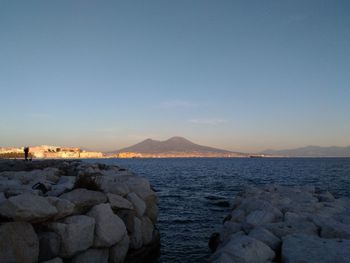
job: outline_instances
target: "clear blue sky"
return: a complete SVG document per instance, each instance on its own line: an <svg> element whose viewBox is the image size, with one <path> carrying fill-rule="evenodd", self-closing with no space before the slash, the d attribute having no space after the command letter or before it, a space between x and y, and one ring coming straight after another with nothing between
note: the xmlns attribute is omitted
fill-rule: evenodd
<svg viewBox="0 0 350 263"><path fill-rule="evenodd" d="M308 145L350 145L350 1L295 0L289 1L223 1L187 0L165 1L32 1L0 0L0 146L15 146L45 144L82 146L90 149L109 150L121 148L146 138L165 139L174 135L187 137L195 142L231 150L256 151L268 148L284 148Z"/></svg>

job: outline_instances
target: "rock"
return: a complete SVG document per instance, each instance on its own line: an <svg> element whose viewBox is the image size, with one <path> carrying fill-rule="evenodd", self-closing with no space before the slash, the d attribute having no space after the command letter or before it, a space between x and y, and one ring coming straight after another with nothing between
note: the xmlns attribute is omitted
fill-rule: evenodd
<svg viewBox="0 0 350 263"><path fill-rule="evenodd" d="M124 209L133 209L133 206L131 202L130 202L126 199L118 195L113 194L109 193L106 194L109 202L110 203L113 210Z"/></svg>
<svg viewBox="0 0 350 263"><path fill-rule="evenodd" d="M87 210L91 207L98 204L107 202L107 198L105 194L101 192L93 191L81 188L77 188L79 189L74 189L73 191L66 193L60 196L61 199L65 199L71 202L75 205L75 208L76 212L83 212Z"/></svg>
<svg viewBox="0 0 350 263"><path fill-rule="evenodd" d="M60 249L60 238L56 233L52 232L42 232L38 234L40 251L39 249L39 261L43 261L51 259L57 257L59 253Z"/></svg>
<svg viewBox="0 0 350 263"><path fill-rule="evenodd" d="M57 214L57 209L49 203L46 198L30 194L24 194L12 197L11 197L5 201L0 204L0 215L4 217L10 218L16 221L25 221L36 222L43 221Z"/></svg>
<svg viewBox="0 0 350 263"><path fill-rule="evenodd" d="M221 242L220 238L220 234L218 233L213 233L210 238L208 244L209 247L212 253L214 253L220 244Z"/></svg>
<svg viewBox="0 0 350 263"><path fill-rule="evenodd" d="M121 196L126 196L130 191L128 187L125 183L117 181L114 181L115 178L111 179L107 177L107 178L103 176L102 179L101 185L101 189L106 193L110 193L115 194Z"/></svg>
<svg viewBox="0 0 350 263"><path fill-rule="evenodd" d="M7 200L7 199L2 191L0 194L0 206L1 204L1 203Z"/></svg>
<svg viewBox="0 0 350 263"><path fill-rule="evenodd" d="M231 220L236 222L241 223L245 220L245 214L244 210L240 209L236 209L232 211L231 216Z"/></svg>
<svg viewBox="0 0 350 263"><path fill-rule="evenodd" d="M151 243L153 237L153 233L154 227L152 222L149 218L144 216L141 220L141 225L142 239L143 245L147 245L147 244Z"/></svg>
<svg viewBox="0 0 350 263"><path fill-rule="evenodd" d="M127 199L132 203L135 208L136 212L139 217L142 217L145 212L146 208L146 206L143 200L140 198L134 193L130 193L127 195Z"/></svg>
<svg viewBox="0 0 350 263"><path fill-rule="evenodd" d="M126 233L126 228L122 220L118 216L114 214L111 208L110 204L100 204L93 207L87 214L89 216L95 219L96 225L95 230L94 243L94 247L109 247L119 242L127 232Z"/></svg>
<svg viewBox="0 0 350 263"><path fill-rule="evenodd" d="M48 225L49 229L53 230L57 234L60 236L62 242L59 255L64 258L71 257L77 253L85 250L93 245L94 236L95 222L94 218L89 217L84 215L77 215L75 216L70 216L65 218L62 223L58 222L50 223Z"/></svg>
<svg viewBox="0 0 350 263"><path fill-rule="evenodd" d="M109 263L123 263L128 251L129 247L129 239L128 235L125 235L122 240L115 245L110 248L109 253Z"/></svg>
<svg viewBox="0 0 350 263"><path fill-rule="evenodd" d="M278 250L281 244L281 240L272 233L269 231L261 227L257 227L250 231L249 236L258 240L269 246L269 247L275 251Z"/></svg>
<svg viewBox="0 0 350 263"><path fill-rule="evenodd" d="M276 217L275 213L271 212L272 211L259 210L255 210L251 212L248 215L245 222L249 225L254 227L260 225L267 224L265 223L270 223L275 221Z"/></svg>
<svg viewBox="0 0 350 263"><path fill-rule="evenodd" d="M49 202L51 204L56 207L56 208L58 212L54 217L55 220L58 219L71 215L74 211L75 205L69 201L65 199L61 199L56 197L48 197L47 199Z"/></svg>
<svg viewBox="0 0 350 263"><path fill-rule="evenodd" d="M130 234L130 248L137 250L137 249L141 248L143 244L142 235L142 223L140 219L136 217L134 217L134 222L132 231Z"/></svg>
<svg viewBox="0 0 350 263"><path fill-rule="evenodd" d="M335 200L334 196L329 192L327 191L324 193L318 194L317 197L320 202L334 202Z"/></svg>
<svg viewBox="0 0 350 263"><path fill-rule="evenodd" d="M226 221L223 225L221 230L220 233L220 241L223 242L227 240L231 235L236 233L242 230L242 225L238 223L231 221Z"/></svg>
<svg viewBox="0 0 350 263"><path fill-rule="evenodd" d="M159 213L159 209L156 202L149 202L146 204L146 208L145 215L153 222L151 223L156 224L158 217Z"/></svg>
<svg viewBox="0 0 350 263"><path fill-rule="evenodd" d="M269 212L273 213L275 218L278 219L282 219L283 217L283 215L280 210L270 204L268 201L262 200L256 197L251 197L242 201L241 205L237 208L245 211L245 214L249 214L252 212L257 210Z"/></svg>
<svg viewBox="0 0 350 263"><path fill-rule="evenodd" d="M275 257L275 253L266 245L260 241L250 237L241 235L237 235L232 237L224 246L219 248L211 257L210 262L228 262L251 263L264 263L268 261L272 261Z"/></svg>
<svg viewBox="0 0 350 263"><path fill-rule="evenodd" d="M23 222L12 222L0 225L0 258L2 263L11 263L15 262L22 263L34 263L38 262L39 248L39 243L38 238L31 224Z"/></svg>
<svg viewBox="0 0 350 263"><path fill-rule="evenodd" d="M316 263L348 263L350 258L350 240L332 239L326 239L315 236L301 235L290 235L283 238L282 253L282 261L288 263L297 263L301 262Z"/></svg>
<svg viewBox="0 0 350 263"><path fill-rule="evenodd" d="M42 263L63 263L62 259L58 257L55 258L50 260L49 260L41 262Z"/></svg>
<svg viewBox="0 0 350 263"><path fill-rule="evenodd" d="M296 221L272 223L264 225L262 226L271 232L276 236L279 238L292 234L303 233L310 235L318 235L318 229L315 224L312 223L307 221L301 221Z"/></svg>
<svg viewBox="0 0 350 263"><path fill-rule="evenodd" d="M320 236L324 238L341 238L350 239L350 226L349 224L345 224L337 221L332 218L324 218L315 216L313 220L313 221L317 226L321 228Z"/></svg>
<svg viewBox="0 0 350 263"><path fill-rule="evenodd" d="M76 180L76 176L61 176L59 180L56 185L53 185L50 191L47 192L47 195L50 196L56 196L56 197L63 194L64 193L73 189Z"/></svg>
<svg viewBox="0 0 350 263"><path fill-rule="evenodd" d="M73 257L73 258L71 261L71 263L108 263L109 254L109 250L107 248L105 249L89 249Z"/></svg>
<svg viewBox="0 0 350 263"><path fill-rule="evenodd" d="M117 214L123 221L126 227L128 233L131 233L133 231L134 227L134 217L136 216L136 212L133 210L119 210L118 209Z"/></svg>

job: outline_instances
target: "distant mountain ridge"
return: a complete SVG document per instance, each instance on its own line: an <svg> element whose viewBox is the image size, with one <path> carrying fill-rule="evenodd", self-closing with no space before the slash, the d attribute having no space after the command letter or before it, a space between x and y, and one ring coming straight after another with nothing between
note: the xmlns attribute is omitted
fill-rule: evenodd
<svg viewBox="0 0 350 263"><path fill-rule="evenodd" d="M162 154L189 153L218 154L227 155L231 154L244 155L243 153L237 153L225 150L196 144L182 137L176 136L164 141L160 141L151 139L147 139L143 141L132 146L121 149L113 152L113 153L134 152L142 154Z"/></svg>
<svg viewBox="0 0 350 263"><path fill-rule="evenodd" d="M272 155L284 156L293 157L350 157L350 146L344 147L332 146L328 147L314 146L305 146L307 147L302 147L293 149L277 150L266 150L261 153Z"/></svg>

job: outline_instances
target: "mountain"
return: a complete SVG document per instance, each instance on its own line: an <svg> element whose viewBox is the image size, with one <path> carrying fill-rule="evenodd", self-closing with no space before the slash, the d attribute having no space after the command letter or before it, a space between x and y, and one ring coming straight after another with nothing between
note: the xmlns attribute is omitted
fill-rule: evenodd
<svg viewBox="0 0 350 263"><path fill-rule="evenodd" d="M331 146L329 147L311 146L308 146L304 147L292 149L280 150L267 150L262 153L266 154L293 157L350 157L350 146L344 147Z"/></svg>
<svg viewBox="0 0 350 263"><path fill-rule="evenodd" d="M118 150L112 153L125 153L127 152L138 153L144 156L158 155L177 156L227 156L234 157L245 156L244 154L232 152L225 150L204 146L196 144L182 137L173 137L169 139L164 141L159 141L151 139L147 139L141 142L129 147Z"/></svg>

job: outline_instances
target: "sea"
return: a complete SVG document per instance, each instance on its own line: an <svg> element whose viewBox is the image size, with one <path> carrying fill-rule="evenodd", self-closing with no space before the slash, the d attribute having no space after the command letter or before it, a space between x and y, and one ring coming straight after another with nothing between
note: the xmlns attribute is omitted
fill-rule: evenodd
<svg viewBox="0 0 350 263"><path fill-rule="evenodd" d="M223 220L229 213L229 204L238 192L248 185L255 185L276 184L289 186L294 185L312 185L329 191L337 197L345 196L350 198L350 158L168 158L164 159L107 159L89 160L89 162L99 162L117 165L131 170L139 175L148 179L160 198L159 206L160 212L157 226L161 234L161 257L155 262L168 263L193 263L206 262L211 254L207 244L211 234L219 230Z"/></svg>

